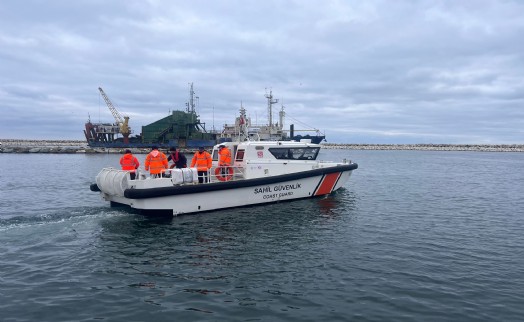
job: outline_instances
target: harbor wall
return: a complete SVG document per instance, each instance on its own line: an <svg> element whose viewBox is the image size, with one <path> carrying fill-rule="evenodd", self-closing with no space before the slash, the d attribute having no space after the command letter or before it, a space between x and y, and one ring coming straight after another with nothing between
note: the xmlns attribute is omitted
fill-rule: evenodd
<svg viewBox="0 0 524 322"><path fill-rule="evenodd" d="M466 151L489 152L524 152L524 144L489 144L491 145L483 144L351 144L329 143L323 143L322 146L326 149L368 150L412 150L435 151ZM0 139L0 153L122 153L126 148L90 148L85 141L77 140L28 140L6 139ZM134 153L148 153L150 149L138 148L129 149ZM195 149L179 149L185 153L192 153Z"/></svg>
<svg viewBox="0 0 524 322"><path fill-rule="evenodd" d="M434 151L466 151L489 152L524 152L524 144L468 144L348 144L324 143L323 146L326 149L339 149L362 150L411 150Z"/></svg>

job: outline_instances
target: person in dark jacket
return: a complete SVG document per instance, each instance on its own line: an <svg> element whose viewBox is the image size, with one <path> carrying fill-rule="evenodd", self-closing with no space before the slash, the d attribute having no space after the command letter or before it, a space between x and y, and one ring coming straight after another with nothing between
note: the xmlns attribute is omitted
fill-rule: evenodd
<svg viewBox="0 0 524 322"><path fill-rule="evenodd" d="M175 147L172 147L168 150L170 150L169 155L167 159L169 161L173 161L173 164L170 165L170 169L175 167L179 169L188 167L187 166L187 160L184 154L178 151L177 151Z"/></svg>

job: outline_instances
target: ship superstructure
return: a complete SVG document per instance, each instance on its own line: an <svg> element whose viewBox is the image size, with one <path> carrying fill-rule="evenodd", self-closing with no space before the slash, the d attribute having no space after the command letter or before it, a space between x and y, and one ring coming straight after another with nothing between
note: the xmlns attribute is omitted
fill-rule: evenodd
<svg viewBox="0 0 524 322"><path fill-rule="evenodd" d="M196 111L196 106L199 98L195 94L192 83L190 83L189 99L186 105L186 111L174 111L168 116L150 124L142 127L142 142L148 144L168 144L172 146L185 147L191 147L196 148L200 146L204 146L208 147L213 146L216 142L216 135L207 131L204 123L200 121L199 116Z"/></svg>
<svg viewBox="0 0 524 322"><path fill-rule="evenodd" d="M116 148L133 147L150 147L154 145L161 147L177 146L178 147L189 147L194 148L200 146L210 147L216 143L216 135L207 131L204 124L200 121L199 116L196 111L196 107L198 103L198 96L195 95L193 83L189 83L189 99L184 110L175 110L165 117L148 125L142 126L142 133L133 137L129 137L132 132L129 126L129 117L121 115L100 87L99 90L115 119L115 123L91 123L90 117L85 125L84 132L88 145L92 147L112 147Z"/></svg>
<svg viewBox="0 0 524 322"><path fill-rule="evenodd" d="M273 122L273 105L277 104L279 100L274 98L271 89L265 96L267 100L268 124L256 124L251 122L251 118L246 116L246 110L241 103L240 114L235 120L235 124L225 124L222 132L218 137L220 141L241 141L245 140L260 141L286 141L290 140L299 141L302 139L308 139L317 144L325 140L325 136L317 129L295 130L293 124L290 125L290 130L284 128L285 117L286 115L283 104L278 112L278 122ZM315 132L315 135L296 135L295 131L302 131ZM246 135L239 135L244 127Z"/></svg>

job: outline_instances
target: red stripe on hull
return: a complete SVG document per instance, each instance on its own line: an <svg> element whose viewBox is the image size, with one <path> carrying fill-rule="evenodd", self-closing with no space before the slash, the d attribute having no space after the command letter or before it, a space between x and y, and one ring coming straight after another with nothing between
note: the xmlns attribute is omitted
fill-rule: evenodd
<svg viewBox="0 0 524 322"><path fill-rule="evenodd" d="M332 173L325 175L319 187L315 193L314 195L316 196L328 194L332 192L341 174L342 173Z"/></svg>

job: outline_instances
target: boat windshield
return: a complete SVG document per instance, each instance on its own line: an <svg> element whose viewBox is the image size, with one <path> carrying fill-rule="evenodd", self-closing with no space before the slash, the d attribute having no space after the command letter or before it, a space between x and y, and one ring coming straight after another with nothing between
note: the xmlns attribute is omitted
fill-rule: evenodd
<svg viewBox="0 0 524 322"><path fill-rule="evenodd" d="M301 147L299 148L268 148L269 152L277 159L284 160L314 160L316 159L320 149L319 147Z"/></svg>

